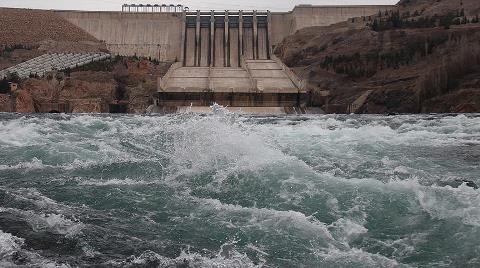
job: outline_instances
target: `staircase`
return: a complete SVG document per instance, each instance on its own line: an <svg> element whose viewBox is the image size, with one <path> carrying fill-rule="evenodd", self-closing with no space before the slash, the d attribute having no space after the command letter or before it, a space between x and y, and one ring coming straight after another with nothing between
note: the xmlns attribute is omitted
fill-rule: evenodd
<svg viewBox="0 0 480 268"><path fill-rule="evenodd" d="M225 67L212 68L208 67L180 67L172 72L172 74L167 79L164 91L169 92L203 92L207 91L214 92L248 92L252 91L250 80L247 71L241 68Z"/></svg>
<svg viewBox="0 0 480 268"><path fill-rule="evenodd" d="M274 60L246 60L246 67L251 74L253 79L256 80L257 90L267 93L287 93L291 92L295 93L300 90L295 86L293 82L287 75L279 64Z"/></svg>

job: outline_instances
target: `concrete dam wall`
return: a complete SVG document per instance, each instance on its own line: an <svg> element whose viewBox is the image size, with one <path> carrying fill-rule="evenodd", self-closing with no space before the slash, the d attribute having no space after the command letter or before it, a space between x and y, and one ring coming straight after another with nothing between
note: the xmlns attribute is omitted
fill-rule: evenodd
<svg viewBox="0 0 480 268"><path fill-rule="evenodd" d="M75 11L55 11L60 15L72 23L81 28L99 40L103 41L107 44L107 48L114 54L125 56L136 56L149 57L163 61L177 61L181 55L182 29L182 13L137 13L115 12L97 12Z"/></svg>
<svg viewBox="0 0 480 268"><path fill-rule="evenodd" d="M258 12L257 23L253 23L253 14L245 14L242 40L236 40L240 37L238 15L238 11L229 13L229 29L225 32L224 14L216 14L214 22L215 29L213 33L213 47L207 42L212 34L210 12L202 12L200 20L200 30L199 39L196 38L196 12L190 12L188 16L185 12L158 12L154 13L70 11L55 11L60 15L96 38L105 42L112 53L127 56L139 56L155 58L161 61L188 61L187 66L201 65L206 66L209 60L209 54L214 54L212 58L217 66L239 65L237 56L240 52L238 47L242 42L245 57L249 59L268 59L268 47L274 46L279 43L287 36L302 28L313 26L325 26L344 21L350 18L373 15L385 10L395 8L395 6L315 6L303 5L295 7L292 12L283 12L271 13L271 22L267 23L266 12ZM197 63L192 62L192 48L197 54ZM257 26L257 33L258 39L253 40L255 33L254 24ZM223 47L226 42L228 46L227 56ZM255 44L260 47L257 58ZM202 48L195 50L197 44ZM211 47L215 48L213 52L210 51Z"/></svg>
<svg viewBox="0 0 480 268"><path fill-rule="evenodd" d="M394 8L390 6L299 6L289 13L273 13L269 11L196 11L138 13L134 12L86 12L64 11L59 14L106 44L112 53L127 56L140 56L175 62L165 76L158 79L158 91L155 102L157 110L170 111L180 111L190 107L204 107L216 103L234 108L245 107L255 107L264 109L305 111L310 104L310 95L306 87L306 83L299 78L273 54L273 48L286 37L305 27L316 26L325 26L344 21L350 18L374 15L381 11Z"/></svg>

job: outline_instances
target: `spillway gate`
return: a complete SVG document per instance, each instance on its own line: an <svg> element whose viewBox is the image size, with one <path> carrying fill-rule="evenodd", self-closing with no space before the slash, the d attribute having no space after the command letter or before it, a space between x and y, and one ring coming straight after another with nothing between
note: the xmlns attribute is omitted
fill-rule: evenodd
<svg viewBox="0 0 480 268"><path fill-rule="evenodd" d="M241 58L243 57L248 60L266 60L270 59L272 54L271 43L271 15L270 11L226 11L222 12L212 11L207 12L199 11L194 12L184 12L185 29L183 41L183 66L190 67L241 67Z"/></svg>

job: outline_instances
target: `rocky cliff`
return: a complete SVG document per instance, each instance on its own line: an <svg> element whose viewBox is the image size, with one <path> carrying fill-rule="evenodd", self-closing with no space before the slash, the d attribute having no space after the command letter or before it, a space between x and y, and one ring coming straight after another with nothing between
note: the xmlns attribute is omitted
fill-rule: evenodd
<svg viewBox="0 0 480 268"><path fill-rule="evenodd" d="M60 72L41 78L29 78L20 82L18 91L7 94L0 94L0 111L11 112L23 112L27 113L40 112L105 113L111 112L110 105L120 105L126 107L126 112L133 113L145 113L146 109L152 102L152 97L156 90L156 78L164 75L171 64L154 62L145 59L127 58L118 57L108 61L94 63L66 73Z"/></svg>
<svg viewBox="0 0 480 268"><path fill-rule="evenodd" d="M404 0L399 3L397 10L381 11L373 16L359 18L327 27L316 27L304 29L287 38L274 51L288 65L303 78L308 81L308 86L314 93L330 92L329 101L313 99L316 103L333 112L386 113L448 112L480 112L480 86L478 82L480 61L480 24L476 14L479 12L480 2L473 0L456 1L450 0ZM358 100L366 96L365 101L359 104Z"/></svg>

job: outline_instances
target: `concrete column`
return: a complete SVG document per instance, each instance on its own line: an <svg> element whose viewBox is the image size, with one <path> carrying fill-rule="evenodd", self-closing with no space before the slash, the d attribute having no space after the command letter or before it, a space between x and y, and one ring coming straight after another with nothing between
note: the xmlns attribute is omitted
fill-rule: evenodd
<svg viewBox="0 0 480 268"><path fill-rule="evenodd" d="M243 50L244 52L243 45L243 10L240 10L239 13L239 58L240 56L239 61L240 63L240 58L243 57Z"/></svg>
<svg viewBox="0 0 480 268"><path fill-rule="evenodd" d="M224 36L224 66L226 67L230 67L230 50L229 26L229 13L227 9L225 12L225 18L224 23L225 21Z"/></svg>
<svg viewBox="0 0 480 268"><path fill-rule="evenodd" d="M197 10L196 26L196 30L195 55L195 66L200 66L200 56L201 48L200 41L201 43L200 34L200 27L201 15L200 10Z"/></svg>
<svg viewBox="0 0 480 268"><path fill-rule="evenodd" d="M267 59L271 59L271 55L273 54L272 41L272 19L271 12L269 11L267 11Z"/></svg>
<svg viewBox="0 0 480 268"><path fill-rule="evenodd" d="M182 46L181 51L181 55L180 62L182 62L184 67L186 64L186 29L187 31L186 24L186 12L183 12L182 15L182 24L181 28L182 34L182 43L181 41Z"/></svg>
<svg viewBox="0 0 480 268"><path fill-rule="evenodd" d="M209 44L210 46L209 64L212 68L215 64L215 17L213 9L211 12L210 25L210 42Z"/></svg>
<svg viewBox="0 0 480 268"><path fill-rule="evenodd" d="M258 59L258 27L257 10L253 11L253 55L254 59Z"/></svg>

